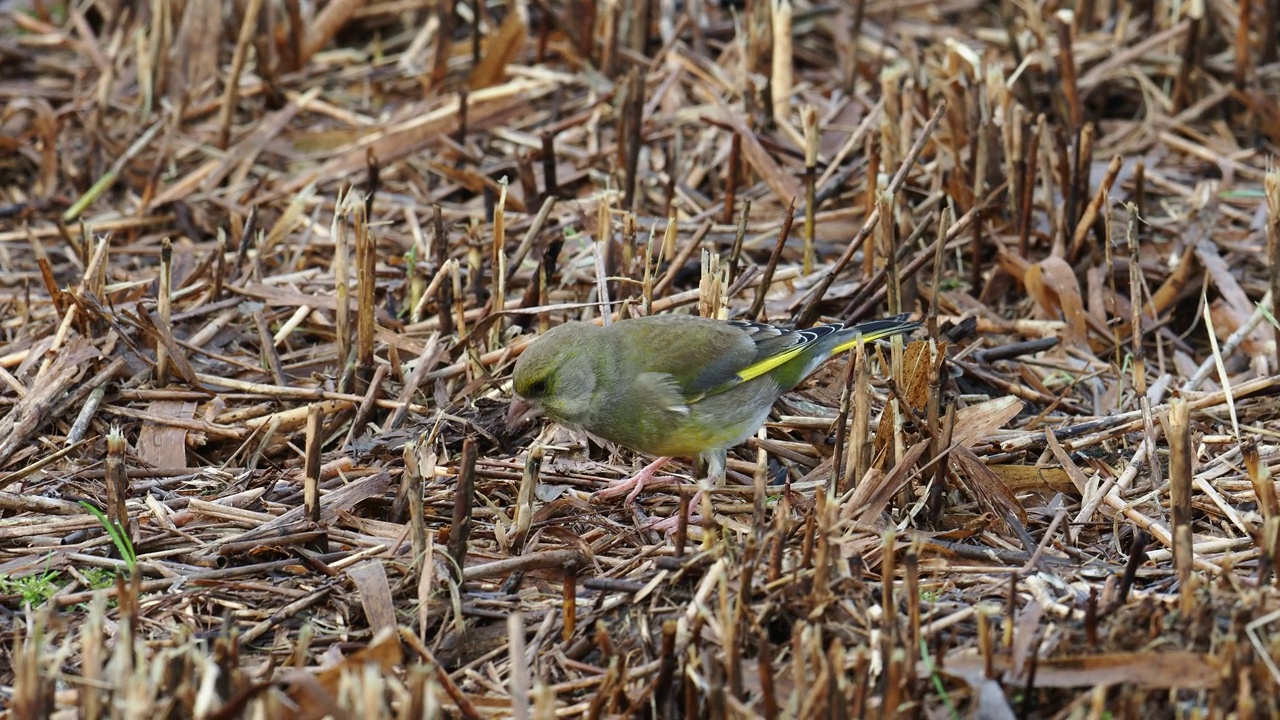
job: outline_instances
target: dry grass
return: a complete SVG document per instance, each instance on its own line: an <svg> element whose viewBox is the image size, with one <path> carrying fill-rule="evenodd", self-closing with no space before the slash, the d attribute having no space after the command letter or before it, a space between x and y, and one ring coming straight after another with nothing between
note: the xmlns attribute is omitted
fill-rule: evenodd
<svg viewBox="0 0 1280 720"><path fill-rule="evenodd" d="M734 12L710 2L444 2L151 2L5 0L0 8L0 630L0 703L10 717L734 717L1150 717L1182 712L1245 718L1279 715L1280 600L1274 563L1280 550L1280 362L1271 297L1280 296L1280 177L1268 167L1280 141L1279 2L1026 3L749 2ZM928 318L928 338L835 360L778 404L764 434L730 455L730 486L713 493L714 517L668 536L646 529L652 516L689 515L690 482L647 492L636 506L591 495L644 460L551 427L510 432L503 422L511 363L536 332L566 319L682 311L798 324L871 318L902 311Z"/></svg>

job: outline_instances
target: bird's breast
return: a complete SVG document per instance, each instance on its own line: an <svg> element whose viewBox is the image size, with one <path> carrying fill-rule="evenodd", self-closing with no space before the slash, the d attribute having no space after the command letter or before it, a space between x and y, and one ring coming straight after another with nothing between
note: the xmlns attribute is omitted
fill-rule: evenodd
<svg viewBox="0 0 1280 720"><path fill-rule="evenodd" d="M589 424L584 424L584 429L598 436L642 452L661 456L691 457L708 450L728 448L739 444L756 432L766 419L777 394L777 386L766 376L720 393L702 398L689 404L686 412L634 398L614 401Z"/></svg>

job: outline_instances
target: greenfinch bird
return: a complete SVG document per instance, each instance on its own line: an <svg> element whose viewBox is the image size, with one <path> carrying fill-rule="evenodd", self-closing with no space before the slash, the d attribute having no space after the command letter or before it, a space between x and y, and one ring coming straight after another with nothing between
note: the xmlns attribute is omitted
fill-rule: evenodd
<svg viewBox="0 0 1280 720"><path fill-rule="evenodd" d="M671 457L699 457L707 463L709 479L723 481L727 449L747 440L764 424L775 400L798 385L825 360L858 344L913 331L921 325L904 315L852 325L828 324L796 330L746 321L725 321L682 315L660 315L619 321L605 327L586 322L569 322L553 328L529 345L516 362L513 373L514 397L508 412L508 423L515 425L540 413L563 425L660 458L635 476L599 493L604 496L628 493L630 502Z"/></svg>

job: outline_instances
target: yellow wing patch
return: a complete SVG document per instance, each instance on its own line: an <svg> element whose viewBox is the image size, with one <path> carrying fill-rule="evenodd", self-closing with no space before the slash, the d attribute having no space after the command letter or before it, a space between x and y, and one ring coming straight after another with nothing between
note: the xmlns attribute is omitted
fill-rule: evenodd
<svg viewBox="0 0 1280 720"><path fill-rule="evenodd" d="M758 345L767 343L772 344L780 340L788 343L750 364L735 374L731 380L705 393L714 394L767 374L809 352L825 338L834 333L856 331L853 335L839 344L823 351L823 358L846 351L861 342L869 342L915 329L920 324L907 320L907 314L888 319L872 321L849 327L839 324L822 325L800 330L792 330L746 321L732 321L731 323L749 333Z"/></svg>
<svg viewBox="0 0 1280 720"><path fill-rule="evenodd" d="M765 374L789 361L799 355L808 347L808 342L793 347L783 352L765 358L748 366L737 374L741 381L745 382Z"/></svg>
<svg viewBox="0 0 1280 720"><path fill-rule="evenodd" d="M861 326L846 327L840 324L829 324L801 330L789 331L781 331L781 334L796 338L794 344L776 353L763 358L745 368L736 375L742 383L768 373L794 359L811 348L832 333L856 330ZM872 342L876 340L909 331L917 327L918 323L906 320L904 315L891 319L860 324L865 329L827 351L823 354L828 357L844 352L860 343Z"/></svg>

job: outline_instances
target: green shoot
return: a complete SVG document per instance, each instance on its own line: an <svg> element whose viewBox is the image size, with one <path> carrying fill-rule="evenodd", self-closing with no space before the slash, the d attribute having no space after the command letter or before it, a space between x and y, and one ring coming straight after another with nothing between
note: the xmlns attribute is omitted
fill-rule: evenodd
<svg viewBox="0 0 1280 720"><path fill-rule="evenodd" d="M936 670L929 653L926 639L922 637L920 641L920 648L921 658L925 671L930 677L936 691L947 708L951 718L958 720L961 716L949 696L943 683L941 676Z"/></svg>
<svg viewBox="0 0 1280 720"><path fill-rule="evenodd" d="M102 511L86 501L81 501L80 504L96 517L106 530L131 574L137 562L136 553L131 541L122 528L118 527L116 523L110 521Z"/></svg>

